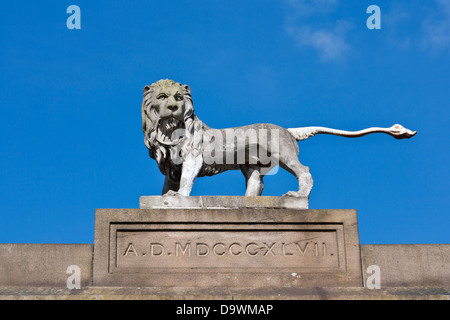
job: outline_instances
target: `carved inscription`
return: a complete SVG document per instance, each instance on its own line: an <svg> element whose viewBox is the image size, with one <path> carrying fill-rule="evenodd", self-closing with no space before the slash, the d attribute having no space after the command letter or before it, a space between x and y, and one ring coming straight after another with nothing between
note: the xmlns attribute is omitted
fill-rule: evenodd
<svg viewBox="0 0 450 320"><path fill-rule="evenodd" d="M183 244L179 242L175 242L174 252L176 257L181 256L186 256L190 257L194 255L198 257L213 254L219 257L228 254L234 256L239 256L243 254L250 256L255 256L259 254L263 256L274 256L278 255L289 256L297 254L304 256L309 248L308 252L310 256L327 256L327 242L318 243L312 241L289 243L282 242L281 244L274 242L270 244L265 242L259 243L253 242L249 243L244 246L240 243L235 242L228 245L220 242L209 245L205 243L195 243L187 242ZM161 256L165 253L166 249L162 243L150 243L150 248L149 252L150 256L155 257ZM136 256L140 255L135 247L133 243L129 243L123 255L127 256L130 254ZM142 257L146 255L146 252L141 252ZM288 245L293 251L291 252L287 249ZM172 255L172 252L167 252L167 255ZM277 255L273 252L277 249ZM314 249L310 246L313 243ZM278 249L282 250L280 253Z"/></svg>
<svg viewBox="0 0 450 320"><path fill-rule="evenodd" d="M152 230L117 230L115 248L115 268L139 268L164 269L191 268L195 269L216 268L230 268L234 269L245 268L271 269L304 268L316 272L321 269L326 270L339 268L339 254L340 250L336 230L282 230L278 231L268 230L228 230L224 231L212 230L181 231L175 230L168 231Z"/></svg>

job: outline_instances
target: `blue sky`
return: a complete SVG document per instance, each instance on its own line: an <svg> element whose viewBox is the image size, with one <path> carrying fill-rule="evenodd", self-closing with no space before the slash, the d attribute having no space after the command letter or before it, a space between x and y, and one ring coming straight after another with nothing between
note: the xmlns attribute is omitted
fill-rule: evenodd
<svg viewBox="0 0 450 320"><path fill-rule="evenodd" d="M449 136L447 131L450 105L450 0L410 1L276 0L204 1L25 1L4 3L0 12L0 91L1 97L0 138L0 243L94 243L94 213L96 208L137 208L140 195L160 195L164 178L144 146L140 111L143 87L165 77L191 86L197 116L209 126L219 128L267 122L288 128L314 125L350 130L375 126L388 127L396 123L419 132L413 139L399 141L387 135L378 134L355 139L321 135L299 143L301 163L310 167L315 182L309 201L312 209L357 209L361 244L401 243L449 243ZM240 172L227 172L216 176L197 179L191 195L244 195L245 181ZM278 174L266 177L264 195L281 195L298 187L295 178L281 169ZM68 30L66 8L73 3L81 8L81 30ZM368 30L366 8L373 3L381 8L381 30Z"/></svg>

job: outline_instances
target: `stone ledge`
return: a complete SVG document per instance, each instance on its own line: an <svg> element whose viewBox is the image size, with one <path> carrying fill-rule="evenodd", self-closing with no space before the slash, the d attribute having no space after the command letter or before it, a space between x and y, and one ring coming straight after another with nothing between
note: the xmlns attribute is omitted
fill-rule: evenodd
<svg viewBox="0 0 450 320"><path fill-rule="evenodd" d="M244 289L212 288L207 289L193 288L135 288L113 287L92 287L70 290L66 288L48 287L0 287L0 300L450 300L450 288L410 288L400 287L370 290L366 288L343 287L301 288L276 288Z"/></svg>
<svg viewBox="0 0 450 320"><path fill-rule="evenodd" d="M294 209L308 209L308 198L302 198L290 197L284 196L282 197L274 196L191 196L187 197L181 196L141 196L139 207L141 209L193 209L216 208L225 209L248 208L271 208Z"/></svg>

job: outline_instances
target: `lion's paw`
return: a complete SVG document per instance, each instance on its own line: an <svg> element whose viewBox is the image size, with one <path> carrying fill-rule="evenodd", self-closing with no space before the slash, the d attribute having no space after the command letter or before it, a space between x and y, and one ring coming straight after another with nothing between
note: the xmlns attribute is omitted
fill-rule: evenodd
<svg viewBox="0 0 450 320"><path fill-rule="evenodd" d="M163 195L164 196L181 196L181 194L175 191L171 190L170 190Z"/></svg>
<svg viewBox="0 0 450 320"><path fill-rule="evenodd" d="M298 191L291 191L287 192L287 193L282 196L284 197L307 197L304 194Z"/></svg>

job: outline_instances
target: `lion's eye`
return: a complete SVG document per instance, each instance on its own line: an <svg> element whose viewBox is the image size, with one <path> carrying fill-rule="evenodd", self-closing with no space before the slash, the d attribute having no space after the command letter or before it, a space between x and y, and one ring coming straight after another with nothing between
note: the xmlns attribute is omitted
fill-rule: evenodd
<svg viewBox="0 0 450 320"><path fill-rule="evenodd" d="M183 98L181 95L176 95L175 97L176 101L180 101L184 99Z"/></svg>
<svg viewBox="0 0 450 320"><path fill-rule="evenodd" d="M157 98L158 99L163 100L167 98L168 97L164 94L160 94L162 95L158 95Z"/></svg>

